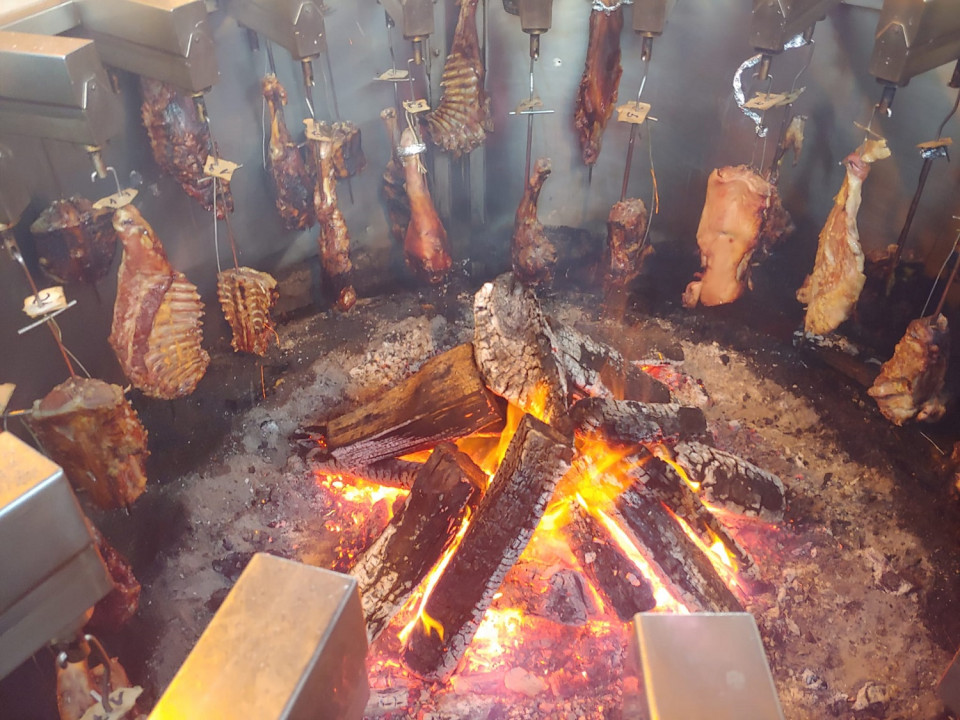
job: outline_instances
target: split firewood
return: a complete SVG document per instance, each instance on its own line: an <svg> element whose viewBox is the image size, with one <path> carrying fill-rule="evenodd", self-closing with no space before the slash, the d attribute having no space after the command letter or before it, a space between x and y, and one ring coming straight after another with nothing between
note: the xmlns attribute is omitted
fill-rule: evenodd
<svg viewBox="0 0 960 720"><path fill-rule="evenodd" d="M702 500L712 505L742 516L756 517L769 522L782 521L785 504L785 490L780 478L739 457L696 441L684 441L674 446L675 460L687 473L691 481L699 486L698 492Z"/></svg>
<svg viewBox="0 0 960 720"><path fill-rule="evenodd" d="M357 467L346 466L331 456L325 455L320 446L316 445L313 452L306 455L310 467L314 472L329 476L338 476L347 482L363 481L383 486L404 489L409 489L413 486L417 475L423 467L423 463L392 458L385 459L368 465Z"/></svg>
<svg viewBox="0 0 960 720"><path fill-rule="evenodd" d="M369 642L373 642L380 634L452 543L468 509L474 510L488 478L469 457L448 443L440 443L418 474L405 504L373 545L364 552L351 572L358 581Z"/></svg>
<svg viewBox="0 0 960 720"><path fill-rule="evenodd" d="M629 621L637 613L652 610L657 603L652 586L636 565L617 544L609 531L578 503L572 503L570 507L570 521L563 526L563 532L583 571L601 595L606 605L614 610L622 621Z"/></svg>
<svg viewBox="0 0 960 720"><path fill-rule="evenodd" d="M439 578L404 648L403 659L409 668L424 678L439 680L448 678L456 669L505 575L523 552L539 522L559 480L569 469L573 453L570 439L530 415L525 415L508 447L507 452L452 559Z"/></svg>
<svg viewBox="0 0 960 720"><path fill-rule="evenodd" d="M662 503L637 485L630 487L618 497L610 515L619 526L627 530L631 540L642 552L667 588L690 609L705 612L743 612L742 606L715 570L710 560L684 532Z"/></svg>
<svg viewBox="0 0 960 720"><path fill-rule="evenodd" d="M384 460L431 448L441 441L456 439L478 432L499 432L503 427L504 413L499 400L486 387L475 364L471 345L464 344L427 361L417 373L372 401L327 423L326 431L319 439L328 453L343 467L360 468Z"/></svg>
<svg viewBox="0 0 960 720"><path fill-rule="evenodd" d="M578 435L599 437L610 445L621 446L659 442L670 439L691 439L705 436L707 432L705 418L701 409L666 403L643 403L634 401L595 397L579 400L557 424L559 428L574 432Z"/></svg>
<svg viewBox="0 0 960 720"><path fill-rule="evenodd" d="M554 419L562 417L576 396L595 395L610 397L614 395L613 388L623 387L623 393L632 399L654 402L670 402L670 392L665 386L631 365L615 349L595 341L574 329L548 320L543 313L535 293L507 274L483 286L476 294L474 304L474 348L478 367L489 387L499 395L530 413L539 402L544 417Z"/></svg>
<svg viewBox="0 0 960 720"><path fill-rule="evenodd" d="M733 570L740 576L752 579L757 578L757 569L753 560L740 543L716 517L689 485L685 482L660 459L643 450L639 455L624 459L624 463L629 466L626 475L639 481L645 490L667 507L693 531L706 547L712 547L716 541L722 542Z"/></svg>

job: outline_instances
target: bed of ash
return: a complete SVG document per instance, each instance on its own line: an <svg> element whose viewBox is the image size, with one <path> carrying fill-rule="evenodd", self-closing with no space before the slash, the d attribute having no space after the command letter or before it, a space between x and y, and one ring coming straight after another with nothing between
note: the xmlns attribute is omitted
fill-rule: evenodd
<svg viewBox="0 0 960 720"><path fill-rule="evenodd" d="M914 429L895 429L883 420L863 390L813 363L793 347L712 313L675 310L659 317L605 318L596 296L566 294L543 299L546 312L620 348L630 359L661 358L688 378L678 400L703 407L717 444L780 476L787 487L789 505L784 523L776 528L746 525L738 531L760 567L764 589L748 601L757 620L787 718L947 718L934 687L960 640L958 601L960 507L949 495L950 481L939 474L938 451ZM222 437L180 459L187 450L168 443L153 449L159 476L128 517L99 518L122 549L130 555L144 586L139 617L111 642L151 701L160 695L253 553L263 551L327 567L372 540L388 520L397 491L387 491L363 512L346 512L349 488L321 482L291 449L289 438L296 428L358 403L415 372L427 358L472 338L471 290L436 298L411 294L361 301L350 314L290 315L279 326L279 344L264 361L263 386L257 361L219 352L197 398L176 411L188 416L190 407L223 427ZM505 634L485 625L463 671L444 687L422 685L395 666L396 621L369 651L372 692L366 715L372 718L618 718L621 712L626 626L597 615L590 596L580 598L565 616L587 618L565 624L529 605L523 619L500 613ZM547 576L558 559L536 543L504 582L503 603ZM146 408L145 419L170 410Z"/></svg>

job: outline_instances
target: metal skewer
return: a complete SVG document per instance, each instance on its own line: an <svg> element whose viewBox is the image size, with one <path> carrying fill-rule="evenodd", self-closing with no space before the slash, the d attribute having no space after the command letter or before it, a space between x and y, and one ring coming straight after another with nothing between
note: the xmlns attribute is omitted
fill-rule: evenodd
<svg viewBox="0 0 960 720"><path fill-rule="evenodd" d="M633 154L639 126L635 123L631 123L626 160L622 184L620 200L623 201L626 199L631 171ZM643 61L644 67L637 96L637 103L639 104L645 85L649 69L650 57L648 53Z"/></svg>

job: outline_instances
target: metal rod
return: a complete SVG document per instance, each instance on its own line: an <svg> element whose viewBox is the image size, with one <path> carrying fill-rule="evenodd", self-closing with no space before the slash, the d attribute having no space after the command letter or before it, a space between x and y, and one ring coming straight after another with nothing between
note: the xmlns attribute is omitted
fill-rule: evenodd
<svg viewBox="0 0 960 720"><path fill-rule="evenodd" d="M271 73L276 76L277 73L275 59L271 42L269 40L265 40L265 45L268 62Z"/></svg>
<svg viewBox="0 0 960 720"><path fill-rule="evenodd" d="M951 287L957 276L960 265L960 255L959 253L955 262L953 268L944 288L937 306L932 316L936 318L942 311Z"/></svg>
<svg viewBox="0 0 960 720"><path fill-rule="evenodd" d="M524 185L528 182L530 177L533 133L533 115L528 115L526 146ZM534 77L535 57L533 53L533 47L531 43L531 48L529 78L529 99L531 102L534 98Z"/></svg>
<svg viewBox="0 0 960 720"><path fill-rule="evenodd" d="M632 161L637 132L638 125L632 123L631 127L624 171L620 199L622 202L626 199L631 170Z"/></svg>
<svg viewBox="0 0 960 720"><path fill-rule="evenodd" d="M897 241L896 247L887 276L885 290L887 297L891 294L895 282L896 270L900 262L906 242L932 167L934 158L928 157L923 160L917 187Z"/></svg>

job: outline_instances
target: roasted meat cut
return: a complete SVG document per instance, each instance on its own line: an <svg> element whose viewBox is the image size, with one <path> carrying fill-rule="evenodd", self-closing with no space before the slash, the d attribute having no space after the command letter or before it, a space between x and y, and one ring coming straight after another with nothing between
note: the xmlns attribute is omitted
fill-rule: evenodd
<svg viewBox="0 0 960 720"><path fill-rule="evenodd" d="M596 0L589 20L589 36L585 67L576 97L575 122L579 135L583 161L588 165L595 164L600 153L603 132L615 108L618 96L619 81L622 74L620 36L623 25L623 13L620 0Z"/></svg>
<svg viewBox="0 0 960 720"><path fill-rule="evenodd" d="M460 11L451 48L444 67L441 82L443 93L438 107L425 117L428 134L434 144L458 157L471 152L485 142L486 133L493 130L490 108L490 100L484 88L485 71L480 54L476 17L478 0L461 0Z"/></svg>
<svg viewBox="0 0 960 720"><path fill-rule="evenodd" d="M87 518L86 523L91 535L94 539L98 553L104 562L113 584L113 589L96 603L93 613L87 624L87 629L115 633L132 618L138 610L141 591L141 585L134 575L129 561L110 544L93 524Z"/></svg>
<svg viewBox="0 0 960 720"><path fill-rule="evenodd" d="M653 251L652 246L644 244L648 220L647 208L639 197L618 202L611 209L607 224L608 233L604 267L604 284L607 289L624 288L639 276L644 259Z"/></svg>
<svg viewBox="0 0 960 720"><path fill-rule="evenodd" d="M538 200L545 181L552 171L550 158L538 158L535 164L516 213L511 249L513 271L516 277L526 284L538 284L550 282L557 258L554 246L545 234L544 229L538 218Z"/></svg>
<svg viewBox="0 0 960 720"><path fill-rule="evenodd" d="M287 101L287 93L274 74L269 74L261 81L262 92L270 112L270 133L267 163L277 208L284 226L287 230L303 230L314 224L316 218L313 202L313 181L299 149L292 139L284 120L283 107Z"/></svg>
<svg viewBox="0 0 960 720"><path fill-rule="evenodd" d="M143 493L146 485L145 462L148 455L147 434L137 414L119 387L96 379L73 377L55 387L41 400L35 401L29 424L51 458L60 465L75 488L86 491L98 506L105 509L128 507Z"/></svg>
<svg viewBox="0 0 960 720"><path fill-rule="evenodd" d="M210 357L202 347L202 324L203 306L196 288L184 275L171 267L159 239L134 206L129 205L116 211L113 223L124 248L118 276L117 296L109 341L127 378L148 396L161 399L173 399L189 395L203 376L209 363Z"/></svg>
<svg viewBox="0 0 960 720"><path fill-rule="evenodd" d="M328 139L314 142L317 165L320 169L321 178L314 192L314 200L319 229L318 240L325 291L340 310L345 311L353 307L357 298L352 282L352 263L350 257L350 241L349 232L343 215L339 208L336 190L337 175L333 155L334 149L332 141Z"/></svg>
<svg viewBox="0 0 960 720"><path fill-rule="evenodd" d="M201 118L192 99L173 86L151 78L141 77L142 106L141 113L155 161L163 171L174 177L186 194L197 200L208 210L212 210L214 203L214 189L213 178L204 174L204 166L213 149L208 123ZM224 219L227 213L233 211L233 201L228 182L219 181L216 194L217 218Z"/></svg>
<svg viewBox="0 0 960 720"><path fill-rule="evenodd" d="M224 315L232 330L232 338L231 343L234 350L263 356L268 348L270 341L278 338L269 314L279 298L276 280L269 274L246 267L224 270L218 274L217 293Z"/></svg>
<svg viewBox="0 0 960 720"><path fill-rule="evenodd" d="M108 209L95 209L90 201L82 197L74 196L67 200L57 200L44 210L30 228L35 244L39 265L46 275L58 283L84 282L95 283L102 279L110 269L116 250L116 233L112 224L113 211Z"/></svg>
<svg viewBox="0 0 960 720"><path fill-rule="evenodd" d="M890 156L885 140L867 140L858 150L845 157L846 175L840 191L835 198L833 207L820 234L813 272L806 279L797 293L798 300L807 306L804 324L807 333L822 335L832 332L849 317L859 297L865 281L863 252L860 245L857 218L861 203L863 183L869 173L871 163Z"/></svg>
<svg viewBox="0 0 960 720"><path fill-rule="evenodd" d="M391 150L391 156L383 172L381 189L391 235L398 244L403 244L411 218L410 201L405 188L405 171L402 163L397 153L397 148L399 141L399 134L396 110L391 107L383 110L380 115L384 123Z"/></svg>
<svg viewBox="0 0 960 720"><path fill-rule="evenodd" d="M442 283L452 265L452 261L446 233L433 204L418 154L407 154L404 159L406 190L411 209L411 218L404 238L404 253L407 264L415 274L432 284ZM403 131L401 138L401 147L408 150L418 144L414 132L408 128Z"/></svg>
<svg viewBox="0 0 960 720"><path fill-rule="evenodd" d="M67 662L64 667L57 667L57 702L60 720L80 720L91 717L85 714L95 705L102 706L95 698L100 696L104 681L104 667L98 663L92 667L85 660L77 663ZM109 675L111 693L122 688L127 688L125 700L132 705L142 690L131 690L131 684L125 671L116 658L111 658ZM92 717L105 718L111 717L104 711L99 714L95 713ZM113 717L136 717L136 711Z"/></svg>
<svg viewBox="0 0 960 720"><path fill-rule="evenodd" d="M944 388L950 353L950 336L946 316L940 315L916 319L910 323L904 336L896 346L893 357L882 366L880 374L867 392L875 399L882 414L893 423L899 426L912 419L920 421L935 422L945 414Z"/></svg>
<svg viewBox="0 0 960 720"><path fill-rule="evenodd" d="M344 179L355 176L366 168L366 159L362 147L361 132L358 126L352 122L344 121L332 123L317 122L316 127L319 135L329 138L332 142L332 150L331 155L337 179ZM316 165L313 164L313 173L316 178Z"/></svg>
<svg viewBox="0 0 960 720"><path fill-rule="evenodd" d="M789 215L783 207L776 187L747 166L729 166L714 170L708 180L706 198L697 234L702 270L697 279L689 284L683 294L684 307L693 308L699 302L706 306L714 306L733 302L742 295L750 280L750 264L756 250L765 251L793 229Z"/></svg>

